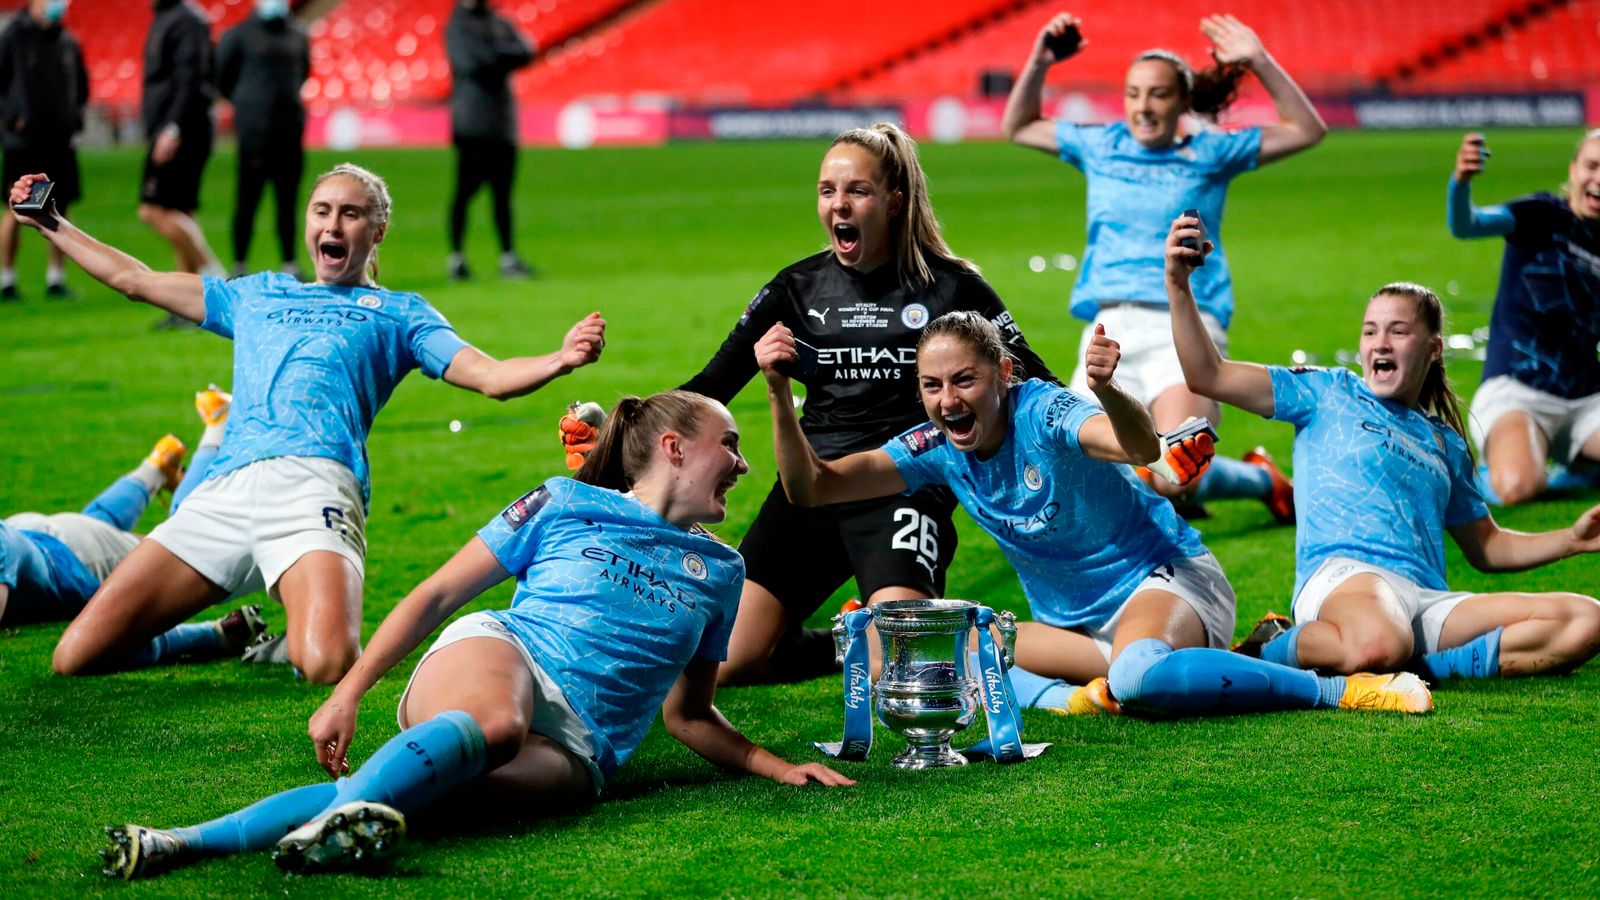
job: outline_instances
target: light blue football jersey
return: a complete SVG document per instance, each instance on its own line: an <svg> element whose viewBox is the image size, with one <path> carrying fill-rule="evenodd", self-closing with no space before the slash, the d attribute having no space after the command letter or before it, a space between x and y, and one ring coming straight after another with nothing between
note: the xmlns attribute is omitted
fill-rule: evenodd
<svg viewBox="0 0 1600 900"><path fill-rule="evenodd" d="M593 735L597 764L608 777L631 756L647 733L670 688L692 658L724 660L744 580L744 561L734 549L700 530L681 530L632 496L556 476L509 506L477 533L517 582L511 609L494 612L556 682Z"/></svg>
<svg viewBox="0 0 1600 900"><path fill-rule="evenodd" d="M200 327L234 341L233 398L222 447L208 471L208 479L272 457L301 456L334 459L348 466L361 483L364 498L371 494L365 441L374 419L403 377L419 366L430 378L441 378L456 353L467 345L440 314L419 295L377 288L306 284L291 276L269 272L227 281L212 277L204 278L205 319Z"/></svg>
<svg viewBox="0 0 1600 900"><path fill-rule="evenodd" d="M1083 452L1077 432L1090 417L1103 414L1097 406L1064 388L1029 379L1009 391L1010 423L1004 443L994 456L986 460L954 448L932 423L911 429L883 445L911 490L930 484L948 484L971 517L993 537L1016 570L1035 620L1057 627L1101 627L1152 571L1171 560L1205 554L1199 533L1177 516L1171 504L1143 484L1130 466L1093 460Z"/></svg>
<svg viewBox="0 0 1600 900"><path fill-rule="evenodd" d="M1057 122L1056 135L1059 158L1084 172L1087 183L1087 243L1071 302L1072 315L1092 321L1102 302L1135 301L1162 306L1167 304L1164 274L1166 240L1173 220L1187 209L1198 209L1216 249L1192 275L1191 284L1200 310L1213 314L1226 329L1233 311L1231 279L1220 235L1228 183L1236 176L1257 166L1261 137L1259 127L1230 132L1207 131L1183 137L1168 147L1151 150L1138 143L1123 121L1096 127Z"/></svg>
<svg viewBox="0 0 1600 900"><path fill-rule="evenodd" d="M24 624L41 614L52 620L71 618L98 589L100 581L59 539L45 533L17 528L0 520L0 584L8 587L10 594L6 607L6 625Z"/></svg>
<svg viewBox="0 0 1600 900"><path fill-rule="evenodd" d="M1274 392L1274 418L1296 426L1293 456L1296 491L1296 596L1312 573L1330 556L1344 556L1388 569L1432 590L1446 590L1444 529L1483 518L1489 512L1476 483L1466 442L1440 419L1401 404L1378 398L1358 375L1344 368L1320 369L1269 367Z"/></svg>

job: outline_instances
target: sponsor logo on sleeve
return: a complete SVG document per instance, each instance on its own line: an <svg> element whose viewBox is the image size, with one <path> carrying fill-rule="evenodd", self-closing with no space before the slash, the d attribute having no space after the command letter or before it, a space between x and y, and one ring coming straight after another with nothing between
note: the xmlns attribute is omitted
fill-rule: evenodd
<svg viewBox="0 0 1600 900"><path fill-rule="evenodd" d="M900 440L912 456L918 456L945 443L946 438L936 425L929 423L900 436Z"/></svg>
<svg viewBox="0 0 1600 900"><path fill-rule="evenodd" d="M502 514L502 518L512 530L518 530L535 516L550 500L550 493L547 488L541 486L520 498L505 509Z"/></svg>

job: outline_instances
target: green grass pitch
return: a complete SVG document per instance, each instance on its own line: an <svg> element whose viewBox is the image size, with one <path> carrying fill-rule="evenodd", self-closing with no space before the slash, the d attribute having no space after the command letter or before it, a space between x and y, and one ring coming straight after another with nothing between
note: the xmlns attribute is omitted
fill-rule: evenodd
<svg viewBox="0 0 1600 900"><path fill-rule="evenodd" d="M304 723L328 692L295 681L288 670L211 663L68 681L47 672L58 624L0 632L0 892L9 895L456 895L1331 896L1598 895L1595 738L1600 712L1600 670L1591 664L1572 677L1445 686L1430 717L1321 712L1171 722L1080 720L1027 712L1027 737L1056 745L1042 759L1018 766L900 774L886 765L898 741L884 731L872 760L840 766L861 784L850 790L795 789L717 773L657 729L592 809L520 824L448 828L416 815L414 835L380 876L283 877L264 854L201 863L129 888L98 875L99 826L128 820L161 826L197 822L318 777ZM823 245L811 188L822 141L523 153L517 211L521 249L544 273L528 285L498 282L485 198L475 208L470 256L480 280L455 286L443 278L450 157L442 151L370 151L354 156L391 180L396 212L381 258L384 284L426 294L469 339L496 356L547 351L579 315L601 309L611 324L605 360L529 398L500 404L413 376L396 393L370 438L374 480L364 632L503 505L562 468L554 424L566 402L674 387L709 357L752 294L778 269ZM1486 325L1501 254L1499 241L1455 242L1444 230L1444 188L1459 134L1333 134L1321 148L1237 181L1224 225L1240 303L1232 333L1235 357L1285 363L1296 348L1326 362L1355 345L1364 298L1387 280L1418 280L1442 291L1456 331ZM230 345L208 334L152 331L157 315L73 274L78 302L42 301L42 246L26 235L20 273L27 302L0 307L0 405L10 432L0 446L0 512L75 509L140 458L163 432L197 435L192 392L230 379ZM1083 179L1045 156L998 144L925 147L933 198L954 248L979 262L1038 350L1065 374L1081 327L1064 312L1073 272L1031 272L1029 257L1082 252ZM1254 502L1217 503L1202 530L1238 588L1240 631L1268 608L1285 611L1293 581L1291 535ZM747 734L792 760L816 759L807 741L837 736L842 718L836 680L723 691L718 704ZM85 155L87 195L74 220L160 268L171 258L133 215L139 156L129 151ZM1491 135L1496 158L1476 189L1481 203L1559 184L1575 134L1508 131ZM1024 611L1016 581L988 538L964 519L949 594ZM734 403L752 466L721 533L737 540L775 475L764 394L754 385ZM1518 576L1475 574L1451 548L1452 585L1462 589L1597 590L1600 560L1582 558ZM396 731L393 709L415 656L368 695L353 755L358 762ZM1262 444L1287 461L1292 431L1233 410L1221 424L1225 454ZM225 250L234 158L223 152L209 168L202 221L215 248ZM1558 498L1496 514L1509 527L1565 528L1596 496ZM1464 395L1477 383L1477 363L1453 358L1449 370ZM263 215L253 262L271 264ZM505 586L472 608L504 604Z"/></svg>

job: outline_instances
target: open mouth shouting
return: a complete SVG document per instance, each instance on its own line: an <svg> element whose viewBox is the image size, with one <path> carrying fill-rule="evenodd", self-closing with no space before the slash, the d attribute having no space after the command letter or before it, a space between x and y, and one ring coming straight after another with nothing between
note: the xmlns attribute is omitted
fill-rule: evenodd
<svg viewBox="0 0 1600 900"><path fill-rule="evenodd" d="M969 412L942 414L941 419L941 424L952 441L959 446L966 446L972 443L977 423L976 414Z"/></svg>
<svg viewBox="0 0 1600 900"><path fill-rule="evenodd" d="M847 222L835 222L830 230L833 247L836 253L842 257L846 258L855 256L860 247L861 237L860 229L855 224Z"/></svg>
<svg viewBox="0 0 1600 900"><path fill-rule="evenodd" d="M318 262L327 264L334 267L341 266L349 257L349 248L341 242L333 240L323 240L317 245L318 257Z"/></svg>
<svg viewBox="0 0 1600 900"><path fill-rule="evenodd" d="M1370 359L1366 369L1370 374L1372 381L1379 384L1391 384L1398 375L1398 365L1394 358L1386 356L1375 356Z"/></svg>

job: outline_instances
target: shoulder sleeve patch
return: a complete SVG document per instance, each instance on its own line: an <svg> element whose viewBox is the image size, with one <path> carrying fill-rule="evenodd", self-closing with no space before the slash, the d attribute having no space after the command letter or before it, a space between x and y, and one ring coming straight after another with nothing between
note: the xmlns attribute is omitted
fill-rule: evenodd
<svg viewBox="0 0 1600 900"><path fill-rule="evenodd" d="M547 487L542 486L524 495L507 507L502 513L502 518L512 530L518 530L535 516L551 500L551 493Z"/></svg>
<svg viewBox="0 0 1600 900"><path fill-rule="evenodd" d="M913 457L918 456L942 445L946 442L946 438L936 425L930 422L911 431L902 434L899 439Z"/></svg>
<svg viewBox="0 0 1600 900"><path fill-rule="evenodd" d="M747 305L739 321L742 323L746 321L763 299L767 297L771 290L770 285L762 287Z"/></svg>

